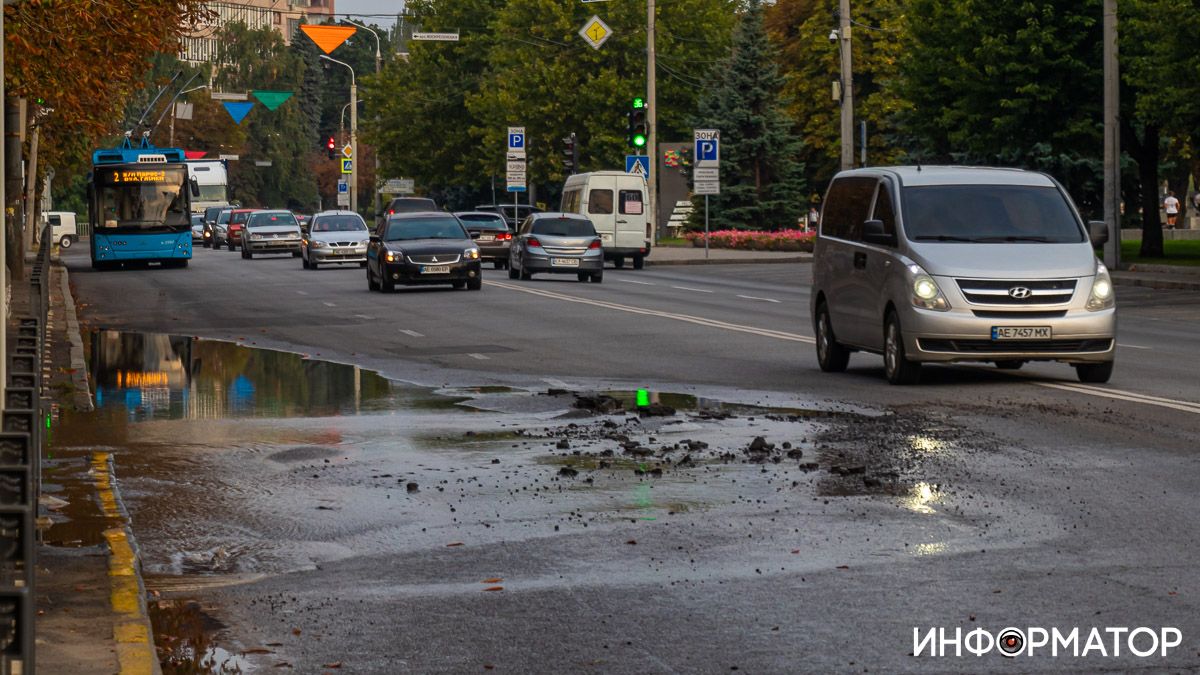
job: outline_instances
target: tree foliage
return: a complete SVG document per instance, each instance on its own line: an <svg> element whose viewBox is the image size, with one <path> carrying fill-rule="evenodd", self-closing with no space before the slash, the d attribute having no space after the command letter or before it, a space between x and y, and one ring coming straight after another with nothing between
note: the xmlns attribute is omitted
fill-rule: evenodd
<svg viewBox="0 0 1200 675"><path fill-rule="evenodd" d="M759 0L749 0L734 32L731 57L714 67L712 78L716 85L705 90L700 100L696 127L719 129L721 134L721 194L711 200L711 218L717 229L737 228L774 229L793 226L806 208L802 165L796 160L801 146L780 98L784 80L775 62L774 49L765 32L762 7Z"/></svg>

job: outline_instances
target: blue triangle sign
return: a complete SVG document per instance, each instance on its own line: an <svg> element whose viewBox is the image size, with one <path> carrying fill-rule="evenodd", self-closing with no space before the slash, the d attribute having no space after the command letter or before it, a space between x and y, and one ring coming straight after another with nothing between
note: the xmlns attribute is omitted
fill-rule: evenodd
<svg viewBox="0 0 1200 675"><path fill-rule="evenodd" d="M254 102L240 101L227 101L222 103L229 114L230 114L236 124L240 124L254 105Z"/></svg>

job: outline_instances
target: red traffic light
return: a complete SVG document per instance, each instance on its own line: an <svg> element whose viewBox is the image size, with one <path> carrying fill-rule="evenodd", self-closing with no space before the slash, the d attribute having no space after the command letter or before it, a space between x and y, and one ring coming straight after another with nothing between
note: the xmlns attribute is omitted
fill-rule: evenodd
<svg viewBox="0 0 1200 675"><path fill-rule="evenodd" d="M336 146L336 142L334 137L329 137L326 146L329 150L334 150Z"/></svg>

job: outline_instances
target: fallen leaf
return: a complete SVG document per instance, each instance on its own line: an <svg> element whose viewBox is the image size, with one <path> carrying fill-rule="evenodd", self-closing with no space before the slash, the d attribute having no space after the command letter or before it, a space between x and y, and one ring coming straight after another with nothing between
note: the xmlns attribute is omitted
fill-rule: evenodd
<svg viewBox="0 0 1200 675"><path fill-rule="evenodd" d="M494 584L502 582L504 580L501 578L490 578L482 581L481 583L490 584Z"/></svg>
<svg viewBox="0 0 1200 675"><path fill-rule="evenodd" d="M795 549L791 550L792 555L793 554L799 554L800 552L800 550L798 549Z"/></svg>
<svg viewBox="0 0 1200 675"><path fill-rule="evenodd" d="M635 545L637 544L636 540L632 540L632 539L626 542L627 545Z"/></svg>
<svg viewBox="0 0 1200 675"><path fill-rule="evenodd" d="M836 567L838 568L836 569L846 570L850 568L846 565L840 565Z"/></svg>
<svg viewBox="0 0 1200 675"><path fill-rule="evenodd" d="M503 586L493 586L486 588L482 590L486 592L493 591L501 591L503 590Z"/></svg>
<svg viewBox="0 0 1200 675"><path fill-rule="evenodd" d="M245 650L241 652L243 655L254 654L270 654L274 653L273 651L264 647L258 647Z"/></svg>
<svg viewBox="0 0 1200 675"><path fill-rule="evenodd" d="M484 664L483 666L485 670L492 670L496 667L495 666L491 664Z"/></svg>
<svg viewBox="0 0 1200 675"><path fill-rule="evenodd" d="M273 665L273 667L278 668L294 668L294 666L288 662L280 662Z"/></svg>
<svg viewBox="0 0 1200 675"><path fill-rule="evenodd" d="M448 547L455 547L461 546L465 545L461 542L456 542L445 545Z"/></svg>
<svg viewBox="0 0 1200 675"><path fill-rule="evenodd" d="M270 642L268 643L264 643L269 647L278 647L283 645L283 643L277 642Z"/></svg>
<svg viewBox="0 0 1200 675"><path fill-rule="evenodd" d="M337 669L342 667L342 662L338 661L338 662L329 663L322 666L326 668Z"/></svg>
<svg viewBox="0 0 1200 675"><path fill-rule="evenodd" d="M297 628L293 628L292 630L292 634L296 636L300 636L302 632L301 629Z"/></svg>

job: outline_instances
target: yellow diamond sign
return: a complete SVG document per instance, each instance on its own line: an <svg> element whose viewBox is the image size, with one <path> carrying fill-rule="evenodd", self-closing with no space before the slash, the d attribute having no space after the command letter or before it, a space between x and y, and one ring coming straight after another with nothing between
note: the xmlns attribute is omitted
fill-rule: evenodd
<svg viewBox="0 0 1200 675"><path fill-rule="evenodd" d="M591 47L598 50L607 39L612 35L612 31L609 26L602 21L599 17L594 15L584 25L578 33Z"/></svg>

